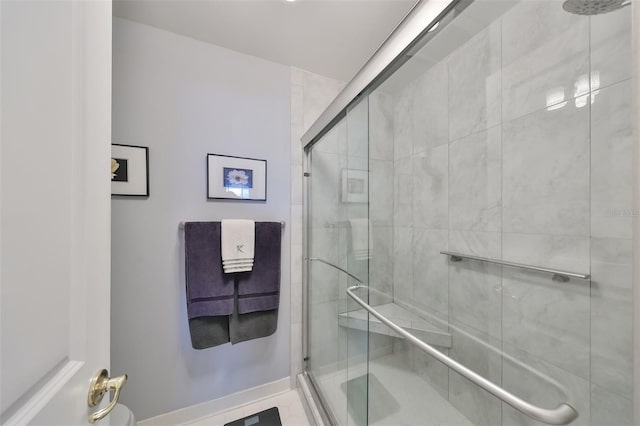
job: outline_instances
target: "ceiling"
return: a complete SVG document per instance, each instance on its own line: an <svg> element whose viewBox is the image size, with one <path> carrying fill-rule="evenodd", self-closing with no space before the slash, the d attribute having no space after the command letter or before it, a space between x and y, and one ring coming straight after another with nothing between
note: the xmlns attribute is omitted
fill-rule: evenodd
<svg viewBox="0 0 640 426"><path fill-rule="evenodd" d="M299 0L292 2L281 0L114 0L113 12L115 16L128 19L237 51L276 62L301 68L322 75L348 82L364 64L411 8L416 0Z"/></svg>

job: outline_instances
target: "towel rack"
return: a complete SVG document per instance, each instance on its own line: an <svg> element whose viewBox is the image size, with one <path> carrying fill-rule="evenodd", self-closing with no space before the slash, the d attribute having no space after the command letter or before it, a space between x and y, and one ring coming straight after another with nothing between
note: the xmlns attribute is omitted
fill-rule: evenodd
<svg viewBox="0 0 640 426"><path fill-rule="evenodd" d="M535 266L512 262L463 254L454 252L444 251L440 251L441 254L449 256L452 262L459 262L465 259L501 265L518 268L548 273L552 274L552 279L555 281L564 282L568 282L570 278L573 278L585 280L590 280L590 275L588 274L578 273Z"/></svg>
<svg viewBox="0 0 640 426"><path fill-rule="evenodd" d="M179 229L184 229L185 223L186 222L183 221L179 222ZM280 221L282 227L284 228L286 222L284 221Z"/></svg>

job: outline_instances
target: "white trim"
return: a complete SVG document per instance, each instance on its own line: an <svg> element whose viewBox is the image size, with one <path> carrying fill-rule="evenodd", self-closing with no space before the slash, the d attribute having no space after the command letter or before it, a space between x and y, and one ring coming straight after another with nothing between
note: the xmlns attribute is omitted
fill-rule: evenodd
<svg viewBox="0 0 640 426"><path fill-rule="evenodd" d="M279 393L291 391L290 380L289 376L275 381L213 400L190 406L137 422L138 426L169 425L175 425L182 424L194 421L200 418L209 416L245 405L274 395Z"/></svg>
<svg viewBox="0 0 640 426"><path fill-rule="evenodd" d="M303 403L305 404L305 408L310 411L306 414L310 414L314 421L317 426L325 426L322 416L316 402L313 397L306 378L305 374L298 374L297 378L299 386L299 391L301 391L303 398Z"/></svg>
<svg viewBox="0 0 640 426"><path fill-rule="evenodd" d="M75 375L83 366L85 362L72 360L66 362L52 378L44 383L42 387L33 394L4 424L5 426L22 425L29 424L40 412L57 394Z"/></svg>

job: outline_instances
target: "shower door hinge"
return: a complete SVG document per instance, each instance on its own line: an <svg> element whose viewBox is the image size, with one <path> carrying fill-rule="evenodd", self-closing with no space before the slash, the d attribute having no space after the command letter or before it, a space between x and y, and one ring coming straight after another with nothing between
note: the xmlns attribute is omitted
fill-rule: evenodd
<svg viewBox="0 0 640 426"><path fill-rule="evenodd" d="M304 172L303 175L305 177L309 177L310 175L310 173L308 172Z"/></svg>

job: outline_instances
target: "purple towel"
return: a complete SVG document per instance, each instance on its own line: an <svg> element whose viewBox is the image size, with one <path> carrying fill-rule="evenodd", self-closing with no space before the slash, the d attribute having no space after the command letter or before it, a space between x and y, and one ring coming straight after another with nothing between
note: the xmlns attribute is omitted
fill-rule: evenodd
<svg viewBox="0 0 640 426"><path fill-rule="evenodd" d="M221 222L186 222L185 227L185 260L187 307L189 319L206 316L212 316L231 315L234 310L234 274L224 274L222 268L220 235L221 237Z"/></svg>
<svg viewBox="0 0 640 426"><path fill-rule="evenodd" d="M255 251L253 268L251 272L227 275L237 275L238 281L238 313L242 314L277 309L279 304L281 250L281 239L282 225L278 222L255 222Z"/></svg>

